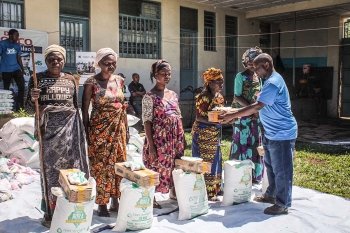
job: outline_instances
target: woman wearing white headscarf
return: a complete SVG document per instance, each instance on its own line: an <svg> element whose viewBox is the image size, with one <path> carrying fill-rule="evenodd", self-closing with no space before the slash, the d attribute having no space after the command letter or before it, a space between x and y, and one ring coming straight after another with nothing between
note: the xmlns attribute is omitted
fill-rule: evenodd
<svg viewBox="0 0 350 233"><path fill-rule="evenodd" d="M34 81L32 76L28 84L28 90L26 108L29 113L35 113L34 102L38 98L39 108L40 127L42 138L42 148L43 154L47 196L49 201L49 208L47 211L43 194L42 209L45 213L42 223L45 226L50 227L52 214L55 208L56 197L51 192L51 187L59 187L58 179L59 177L59 170L76 168L86 173L86 179L89 175L85 144L84 126L79 115L77 97L76 84L73 76L62 72L66 58L66 52L63 47L56 45L50 45L44 52L45 62L49 70L37 74L38 88L34 88Z"/></svg>
<svg viewBox="0 0 350 233"><path fill-rule="evenodd" d="M88 141L88 154L90 163L91 175L96 179L97 187L96 204L99 204L98 212L98 216L109 217L109 213L106 207L112 197L110 211L118 211L118 198L120 194L119 188L121 177L116 175L115 176L114 163L126 161L126 146L128 135L128 130L126 109L127 105L124 101L123 87L124 85L124 79L118 75L113 75L117 65L117 55L111 48L104 48L99 50L94 63L95 67L100 68L101 72L86 80L84 84L83 101L82 105L83 119L84 124ZM92 102L92 111L90 117L88 110L90 102Z"/></svg>

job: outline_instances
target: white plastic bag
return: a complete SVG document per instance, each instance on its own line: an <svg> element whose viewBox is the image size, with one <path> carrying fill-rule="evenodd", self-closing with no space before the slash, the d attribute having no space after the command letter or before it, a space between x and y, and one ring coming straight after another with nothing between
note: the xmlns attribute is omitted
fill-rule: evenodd
<svg viewBox="0 0 350 233"><path fill-rule="evenodd" d="M123 178L120 185L121 196L119 206L118 214L115 226L112 231L122 232L129 231L133 231L138 230L147 229L151 227L153 222L153 203L155 188L155 186L145 187L140 186L132 181Z"/></svg>
<svg viewBox="0 0 350 233"><path fill-rule="evenodd" d="M132 126L136 124L137 124L137 123L140 119L138 117L134 116L128 114L127 117L128 126Z"/></svg>
<svg viewBox="0 0 350 233"><path fill-rule="evenodd" d="M49 233L65 232L69 232L90 233L90 229L92 220L94 203L95 203L96 187L96 182L91 176L89 179L89 183L92 188L92 197L90 201L81 203L73 203L68 201L65 194L61 188L52 188L51 190L53 194L57 196L56 207L53 216Z"/></svg>
<svg viewBox="0 0 350 233"><path fill-rule="evenodd" d="M208 205L208 200L206 187L204 178L204 174L198 174L191 172L185 172L181 169L174 169L173 173L172 171L174 181L177 198L179 206L179 213L178 220L186 220L208 213L209 206Z"/></svg>
<svg viewBox="0 0 350 233"><path fill-rule="evenodd" d="M224 194L223 199L220 206L227 206L240 203L247 202L251 200L252 186L252 169L254 165L251 160L245 160L241 161L237 160L229 160L224 163Z"/></svg>

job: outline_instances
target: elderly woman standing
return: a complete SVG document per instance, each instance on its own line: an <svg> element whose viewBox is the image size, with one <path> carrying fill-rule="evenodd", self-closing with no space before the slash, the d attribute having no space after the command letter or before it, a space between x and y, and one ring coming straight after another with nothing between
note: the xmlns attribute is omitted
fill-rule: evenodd
<svg viewBox="0 0 350 233"><path fill-rule="evenodd" d="M116 175L114 168L115 163L126 161L126 146L128 137L128 130L126 108L123 91L124 81L122 77L113 74L117 66L117 55L111 48L103 48L98 51L94 63L96 68L101 68L101 72L92 77L87 79L84 84L83 101L82 105L83 119L84 124L88 141L88 151L90 164L91 174L96 180L97 190L96 202L99 206L98 211L98 216L109 217L109 213L107 209L107 205L112 197L110 211L118 211L118 197L120 197L119 186L122 178ZM89 118L88 108L91 100L92 102L92 111Z"/></svg>
<svg viewBox="0 0 350 233"><path fill-rule="evenodd" d="M224 107L224 99L220 92L222 91L224 79L220 69L211 68L202 74L205 83L203 91L198 95L196 97L196 119L192 128L192 153L193 157L198 157L202 158L204 162L208 162L212 163L211 174L204 174L208 196L213 201L218 201L220 200L216 197L221 190L222 160L222 156L220 148L220 134L221 124L213 123L208 121L208 111L212 110L216 107Z"/></svg>
<svg viewBox="0 0 350 233"><path fill-rule="evenodd" d="M144 123L146 136L143 151L143 160L146 167L160 174L160 183L156 188L156 192L167 193L170 191L169 197L173 199L176 199L175 191L172 176L172 172L174 168L174 160L180 158L184 155L185 143L184 133L179 106L178 97L175 92L165 87L170 82L171 76L171 65L165 60L159 60L152 65L150 74L152 83L154 78L156 80L156 84L149 92L144 95L142 102L142 119ZM161 208L161 206L156 202L154 202L154 208Z"/></svg>
<svg viewBox="0 0 350 233"><path fill-rule="evenodd" d="M85 144L84 128L79 113L77 99L77 94L75 80L73 76L61 72L64 66L66 57L66 52L63 47L56 45L50 45L44 52L45 62L49 70L37 74L38 88L34 90L34 81L32 76L28 84L28 90L26 108L28 112L35 112L34 103L36 99L38 99L40 115L40 128L42 136L42 147L44 162L44 171L46 175L46 184L47 196L49 200L49 209L45 209L45 199L42 200L42 209L45 213L42 223L45 226L50 227L51 221L51 217L55 208L56 197L51 192L51 187L59 187L58 179L59 177L59 170L64 169L76 168L86 173L86 179L89 175Z"/></svg>

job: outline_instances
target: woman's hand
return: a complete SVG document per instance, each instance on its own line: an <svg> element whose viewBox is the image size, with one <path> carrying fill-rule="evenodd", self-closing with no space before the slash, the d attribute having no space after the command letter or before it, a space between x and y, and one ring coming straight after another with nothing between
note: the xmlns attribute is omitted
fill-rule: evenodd
<svg viewBox="0 0 350 233"><path fill-rule="evenodd" d="M156 149L153 143L150 143L149 146L149 153L150 157L153 157L151 158L156 159L157 155L156 153Z"/></svg>
<svg viewBox="0 0 350 233"><path fill-rule="evenodd" d="M41 89L36 88L32 88L31 91L31 100L34 101L38 99L40 95Z"/></svg>
<svg viewBox="0 0 350 233"><path fill-rule="evenodd" d="M234 119L235 118L231 115L233 114L229 114L225 113L226 114L219 115L219 123L222 124L227 124L231 123Z"/></svg>

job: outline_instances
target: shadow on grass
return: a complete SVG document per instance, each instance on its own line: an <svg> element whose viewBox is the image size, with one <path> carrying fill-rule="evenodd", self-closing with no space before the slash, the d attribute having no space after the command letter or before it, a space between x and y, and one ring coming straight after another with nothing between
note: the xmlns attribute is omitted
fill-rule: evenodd
<svg viewBox="0 0 350 233"><path fill-rule="evenodd" d="M297 152L304 151L307 153L315 153L327 154L331 156L348 155L350 155L350 149L342 146L336 145L325 145L314 143L309 143L297 142L296 144L296 148Z"/></svg>

